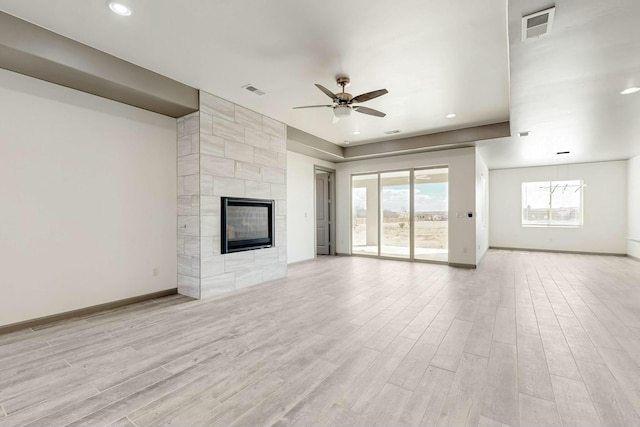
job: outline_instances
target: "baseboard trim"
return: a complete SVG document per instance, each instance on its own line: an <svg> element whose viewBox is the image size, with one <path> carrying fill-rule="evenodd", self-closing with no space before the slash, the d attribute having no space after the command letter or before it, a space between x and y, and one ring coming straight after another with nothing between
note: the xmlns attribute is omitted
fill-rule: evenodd
<svg viewBox="0 0 640 427"><path fill-rule="evenodd" d="M448 265L452 267L458 268L475 269L477 268L477 265L475 264L454 263L453 263L449 262Z"/></svg>
<svg viewBox="0 0 640 427"><path fill-rule="evenodd" d="M626 256L636 261L640 262L640 258L636 257L632 255L627 254Z"/></svg>
<svg viewBox="0 0 640 427"><path fill-rule="evenodd" d="M0 326L0 335L49 323L56 322L72 318L96 313L97 312L108 310L143 301L177 294L177 288L174 288L123 299L111 302L96 305L74 310L38 318Z"/></svg>
<svg viewBox="0 0 640 427"><path fill-rule="evenodd" d="M628 254L618 253L609 253L599 252L579 251L561 250L543 249L521 248L508 247L504 247L490 246L489 249L504 250L518 251L531 252L536 252L559 253L571 254L590 255L611 256L622 257L626 257Z"/></svg>

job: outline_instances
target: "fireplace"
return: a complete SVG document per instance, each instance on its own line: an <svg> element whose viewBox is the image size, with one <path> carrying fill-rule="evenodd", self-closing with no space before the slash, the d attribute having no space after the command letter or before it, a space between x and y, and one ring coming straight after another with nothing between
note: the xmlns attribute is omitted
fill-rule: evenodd
<svg viewBox="0 0 640 427"><path fill-rule="evenodd" d="M222 246L221 250L222 254L265 248L274 247L274 217L273 212L274 200L267 200L221 197L221 240Z"/></svg>

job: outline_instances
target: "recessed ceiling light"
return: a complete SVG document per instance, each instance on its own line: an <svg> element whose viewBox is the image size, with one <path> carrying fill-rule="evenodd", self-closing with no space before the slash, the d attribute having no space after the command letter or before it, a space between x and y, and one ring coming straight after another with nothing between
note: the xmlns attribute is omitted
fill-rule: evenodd
<svg viewBox="0 0 640 427"><path fill-rule="evenodd" d="M519 132L516 134L520 137L524 137L529 136L531 132L529 131L521 131L523 132Z"/></svg>
<svg viewBox="0 0 640 427"><path fill-rule="evenodd" d="M133 13L129 7L122 3L117 1L109 0L107 4L111 11L121 16L129 16Z"/></svg>
<svg viewBox="0 0 640 427"><path fill-rule="evenodd" d="M621 91L620 94L624 95L631 94L635 93L640 91L640 87L630 87Z"/></svg>
<svg viewBox="0 0 640 427"><path fill-rule="evenodd" d="M353 131L353 134L356 135L360 135L361 133L362 132L355 130L357 131Z"/></svg>
<svg viewBox="0 0 640 427"><path fill-rule="evenodd" d="M454 113L450 113L445 116L448 119L455 118L456 116L456 114Z"/></svg>

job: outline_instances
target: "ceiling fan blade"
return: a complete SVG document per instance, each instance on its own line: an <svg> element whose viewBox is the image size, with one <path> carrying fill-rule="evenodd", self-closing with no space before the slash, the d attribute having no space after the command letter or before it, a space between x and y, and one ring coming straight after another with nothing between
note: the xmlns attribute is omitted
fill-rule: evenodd
<svg viewBox="0 0 640 427"><path fill-rule="evenodd" d="M377 110L370 108L362 106L354 106L352 110L365 114L380 117L384 117L387 115L386 114Z"/></svg>
<svg viewBox="0 0 640 427"><path fill-rule="evenodd" d="M364 102L378 97L388 93L388 89L382 89L378 90L362 94L357 96L352 99L352 102Z"/></svg>
<svg viewBox="0 0 640 427"><path fill-rule="evenodd" d="M333 105L312 105L310 106L303 106L293 107L293 109L300 109L311 108L328 107L333 107Z"/></svg>
<svg viewBox="0 0 640 427"><path fill-rule="evenodd" d="M333 100L337 99L337 98L335 94L325 87L319 84L316 84L314 85L329 97Z"/></svg>

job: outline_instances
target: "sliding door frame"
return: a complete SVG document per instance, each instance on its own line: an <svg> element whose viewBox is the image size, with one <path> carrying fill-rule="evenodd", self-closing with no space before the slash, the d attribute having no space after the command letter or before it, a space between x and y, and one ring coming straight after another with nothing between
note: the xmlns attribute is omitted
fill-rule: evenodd
<svg viewBox="0 0 640 427"><path fill-rule="evenodd" d="M349 198L350 220L350 245L349 252L352 256L375 257L381 259L411 261L447 265L448 261L443 261L419 259L415 259L415 228L416 224L415 209L415 171L420 171L445 168L449 171L449 164L444 165L436 165L421 167L396 169L380 171L355 173L351 174L349 180L350 189ZM409 193L410 197L409 208L409 257L394 257L381 255L383 223L382 216L382 195L381 174L409 171ZM361 253L353 253L353 227L354 223L353 210L353 176L377 175L377 255ZM447 190L447 216L449 219L449 206L448 202L449 196L449 187ZM447 259L449 248L449 232L447 228ZM446 181L449 182L448 176Z"/></svg>

